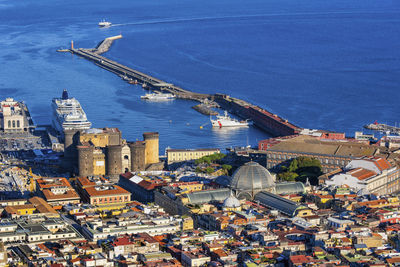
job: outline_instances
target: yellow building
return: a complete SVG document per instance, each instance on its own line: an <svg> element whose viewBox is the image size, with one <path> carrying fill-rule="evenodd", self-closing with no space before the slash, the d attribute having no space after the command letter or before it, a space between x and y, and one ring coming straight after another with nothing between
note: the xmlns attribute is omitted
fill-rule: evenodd
<svg viewBox="0 0 400 267"><path fill-rule="evenodd" d="M159 162L159 133L155 132L145 132L147 133L143 133L143 137L145 144L145 161L146 165L154 164Z"/></svg>
<svg viewBox="0 0 400 267"><path fill-rule="evenodd" d="M191 217L187 216L183 216L182 219L182 231L191 230L195 229L194 228L193 219Z"/></svg>
<svg viewBox="0 0 400 267"><path fill-rule="evenodd" d="M176 183L173 183L168 186L176 187L180 189L180 194L183 194L192 192L199 191L203 190L203 184L198 182L180 182Z"/></svg>
<svg viewBox="0 0 400 267"><path fill-rule="evenodd" d="M33 214L36 210L36 208L34 205L30 204L23 204L25 205L7 206L5 209L5 210L8 214L25 215L29 215Z"/></svg>
<svg viewBox="0 0 400 267"><path fill-rule="evenodd" d="M208 149L167 149L166 153L167 157L167 163L170 164L178 162L188 161L191 160L195 160L201 158L201 157L210 155L220 153L220 149L210 148L206 148Z"/></svg>
<svg viewBox="0 0 400 267"><path fill-rule="evenodd" d="M103 176L106 175L106 162L104 153L99 149L94 149L93 156L93 175Z"/></svg>
<svg viewBox="0 0 400 267"><path fill-rule="evenodd" d="M301 217L305 217L309 216L314 215L314 214L311 209L307 208L303 208L299 209L295 212L297 213L296 216Z"/></svg>
<svg viewBox="0 0 400 267"><path fill-rule="evenodd" d="M93 146L97 147L101 147L103 148L112 145L120 145L121 143L121 132L116 128L104 128L102 129L90 129L85 131L80 134L79 139L80 143L89 143L93 144Z"/></svg>
<svg viewBox="0 0 400 267"><path fill-rule="evenodd" d="M121 137L121 132L116 128L105 128L101 129L91 129L83 131L79 133L79 141L77 145L78 155L78 160L79 176L102 176L107 175L112 176L116 176L123 172L122 163L122 146L123 141Z"/></svg>

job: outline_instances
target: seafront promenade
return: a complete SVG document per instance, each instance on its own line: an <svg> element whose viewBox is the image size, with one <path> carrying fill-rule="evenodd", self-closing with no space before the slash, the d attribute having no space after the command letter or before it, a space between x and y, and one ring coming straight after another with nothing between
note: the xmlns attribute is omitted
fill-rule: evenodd
<svg viewBox="0 0 400 267"><path fill-rule="evenodd" d="M221 94L206 94L198 93L188 90L182 88L151 76L126 66L100 55L108 51L111 47L114 41L122 38L122 34L104 39L96 48L74 48L73 42L71 42L71 49L59 50L59 52L70 52L93 62L98 66L111 72L119 76L126 81L133 84L142 84L142 87L150 90L174 94L178 98L196 101L203 103L205 101L214 102L231 113L245 119L252 120L255 126L268 133L275 136L283 136L296 134L300 132L301 128L278 116L262 108L242 100Z"/></svg>

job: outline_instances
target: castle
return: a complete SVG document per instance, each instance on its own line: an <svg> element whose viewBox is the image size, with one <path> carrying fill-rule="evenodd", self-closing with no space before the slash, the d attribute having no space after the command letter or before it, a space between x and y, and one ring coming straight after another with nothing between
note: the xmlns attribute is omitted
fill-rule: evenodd
<svg viewBox="0 0 400 267"><path fill-rule="evenodd" d="M163 164L159 159L159 134L156 132L151 132L143 133L143 141L129 142L123 139L120 131L116 128L104 128L100 129L96 128L95 129L83 130L79 131L73 130L66 130L64 133L65 138L64 145L64 157L67 164L71 170L73 169L80 177L95 176L106 176L117 178L122 172L129 171L159 170L163 168Z"/></svg>

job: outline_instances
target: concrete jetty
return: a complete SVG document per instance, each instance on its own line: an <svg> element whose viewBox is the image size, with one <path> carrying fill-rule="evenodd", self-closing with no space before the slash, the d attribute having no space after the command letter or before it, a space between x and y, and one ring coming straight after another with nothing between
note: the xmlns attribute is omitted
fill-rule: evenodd
<svg viewBox="0 0 400 267"><path fill-rule="evenodd" d="M178 98L189 99L197 101L212 97L208 94L201 94L185 90L179 87L172 84L167 83L161 80L128 67L111 60L105 57L98 55L97 50L89 49L81 49L70 49L70 52L94 62L98 66L103 68L118 75L125 80L135 80L144 85L151 90L171 93L177 96Z"/></svg>
<svg viewBox="0 0 400 267"><path fill-rule="evenodd" d="M101 41L93 52L99 55L104 53L108 51L109 50L111 46L114 41L122 38L122 37L121 33L120 35L109 37L105 39L102 42Z"/></svg>

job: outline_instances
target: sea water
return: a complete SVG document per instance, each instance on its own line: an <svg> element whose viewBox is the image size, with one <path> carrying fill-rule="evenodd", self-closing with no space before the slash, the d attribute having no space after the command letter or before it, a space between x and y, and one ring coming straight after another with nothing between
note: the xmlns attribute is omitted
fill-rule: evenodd
<svg viewBox="0 0 400 267"><path fill-rule="evenodd" d="M69 47L72 39L76 47L93 48L105 37L122 34L124 38L116 41L104 56L186 89L202 93L225 93L251 102L275 113L301 127L333 130L352 135L365 124L376 121L392 124L399 123L400 45L400 1L372 1L334 0L330 1L258 0L205 0L201 1L163 0L78 1L30 0L4 1L0 2L0 100L10 96L26 102L36 124L51 124L51 98L60 96L64 88L81 103L94 127L118 127L127 140L141 140L143 131L159 131L161 154L167 146L175 148L225 147L253 145L269 136L255 127L235 129L212 129L209 118L191 109L195 102L180 100L165 102L148 102L140 100L140 96L146 93L140 86L128 84L116 75L102 69L90 62L68 53L57 53L56 49ZM114 26L100 29L97 24L102 18L112 22Z"/></svg>

